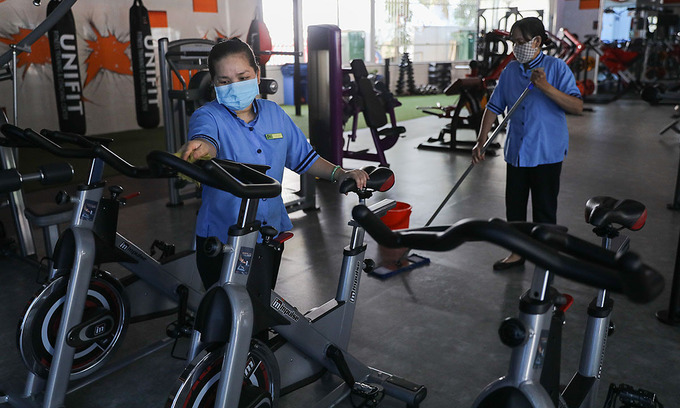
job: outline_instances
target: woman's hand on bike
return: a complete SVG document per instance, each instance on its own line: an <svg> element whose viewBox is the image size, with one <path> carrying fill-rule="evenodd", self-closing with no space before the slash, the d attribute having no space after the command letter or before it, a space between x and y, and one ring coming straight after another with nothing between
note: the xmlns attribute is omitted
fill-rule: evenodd
<svg viewBox="0 0 680 408"><path fill-rule="evenodd" d="M336 179L340 185L345 179L350 178L354 179L358 188L362 189L366 187L367 181L369 178L368 174L362 169L356 169L352 170L343 170L343 173Z"/></svg>
<svg viewBox="0 0 680 408"><path fill-rule="evenodd" d="M189 141L182 146L179 150L179 156L184 160L190 161L192 162L196 160L216 157L217 153L215 146L207 140L201 138L197 138Z"/></svg>

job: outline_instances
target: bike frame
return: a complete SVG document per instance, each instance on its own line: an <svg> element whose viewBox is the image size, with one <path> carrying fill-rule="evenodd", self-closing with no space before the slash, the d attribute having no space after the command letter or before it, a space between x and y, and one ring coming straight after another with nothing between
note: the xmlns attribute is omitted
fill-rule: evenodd
<svg viewBox="0 0 680 408"><path fill-rule="evenodd" d="M163 339L107 370L103 369L79 381L72 381L69 388L70 375L75 349L67 344L67 337L70 330L82 321L88 289L98 250L102 249L95 238L95 225L96 213L100 209L106 183L102 181L104 161L99 158L93 158L87 184L79 186L77 198L73 199L75 203L71 225L61 236L60 241L66 236L70 237L60 250L66 263L73 261L68 277L68 284L62 315L55 343L54 356L46 382L32 372L28 374L23 396L18 398L9 397L9 403L31 400L44 388L45 394L42 407L47 408L63 407L66 394L83 387L124 366L169 344L171 339ZM181 298L177 288L186 287L188 309L195 311L204 292L194 261L193 251L162 264L120 234L116 232L114 246L118 249L116 261L140 278L125 287L125 292L134 300L131 315L139 321L162 310L174 310ZM49 278L65 272L56 261Z"/></svg>
<svg viewBox="0 0 680 408"><path fill-rule="evenodd" d="M555 407L556 403L541 382L545 363L549 357L559 358L561 328L550 327L555 311L555 300L559 294L551 286L552 276L548 270L536 266L530 289L520 299L520 312L518 317L527 329L529 336L523 344L512 349L511 358L507 375L486 386L473 403L473 407L507 406L509 400L522 400L520 407L533 408ZM605 289L600 289L588 309L588 317L580 359L579 369L561 395L569 408L593 408L595 404L608 333L613 302ZM556 356L548 356L546 352L551 341L559 342ZM618 252L627 250L628 238L624 236L618 247ZM602 240L604 249L611 249L612 239L605 236ZM556 330L560 333L555 340L551 338L551 330Z"/></svg>
<svg viewBox="0 0 680 408"><path fill-rule="evenodd" d="M271 327L276 334L269 343L280 344L279 340L283 339L284 343L273 351L279 366L282 394L290 392L318 378L325 368L346 381L316 403L315 407L333 406L349 396L351 390L347 378L382 384L385 393L415 406L424 396L425 388L364 364L347 352L365 254L364 229L353 220L349 223L353 228L350 243L344 250L340 276L335 298L304 314L272 290L268 301L272 312L281 316L289 324L278 324ZM253 328L254 315L250 297L246 289L249 273L259 273L245 268L244 259L249 259L256 244L257 231L248 220L256 211L257 202L244 202L238 224L230 228L228 242L223 247L224 258L222 275L218 287L227 294L231 308L231 329L225 341L223 365L219 380L215 408L238 407L243 379ZM200 333L194 332L188 360L193 360L205 345L200 342ZM383 214L397 203L393 200L384 200L370 207L375 214ZM338 348L346 366L341 368L336 359L328 355L329 348ZM249 232L244 234L233 233L244 230ZM365 199L360 197L360 203L364 205Z"/></svg>

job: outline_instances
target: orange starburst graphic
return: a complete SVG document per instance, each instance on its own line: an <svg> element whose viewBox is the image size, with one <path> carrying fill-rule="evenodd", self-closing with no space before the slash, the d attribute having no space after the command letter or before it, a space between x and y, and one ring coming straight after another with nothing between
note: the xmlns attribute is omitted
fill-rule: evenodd
<svg viewBox="0 0 680 408"><path fill-rule="evenodd" d="M96 77L102 70L106 70L123 75L132 75L131 60L125 52L129 46L130 42L121 42L109 31L108 36L102 36L93 23L89 23L95 34L95 40L85 40L91 52L85 61L87 68L87 75L84 83L84 87Z"/></svg>
<svg viewBox="0 0 680 408"><path fill-rule="evenodd" d="M218 40L227 38L226 34L224 34L217 29L215 29L216 35L217 33L217 38ZM205 33L207 34L203 37L207 39L207 35L209 34Z"/></svg>
<svg viewBox="0 0 680 408"><path fill-rule="evenodd" d="M27 71L30 66L34 64L39 65L51 63L51 59L48 36L44 35L37 40L31 47L31 53L23 52L17 55L17 68L25 67L21 78L25 77ZM0 37L0 42L10 45L11 44L17 44L33 30L24 28L19 28L19 32L11 35L8 37Z"/></svg>

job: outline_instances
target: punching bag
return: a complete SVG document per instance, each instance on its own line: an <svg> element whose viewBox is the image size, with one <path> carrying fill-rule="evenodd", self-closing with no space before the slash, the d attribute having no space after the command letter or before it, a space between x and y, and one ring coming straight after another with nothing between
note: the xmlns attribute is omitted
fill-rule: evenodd
<svg viewBox="0 0 680 408"><path fill-rule="evenodd" d="M86 122L80 76L75 23L72 12L70 9L48 32L55 92L60 131L75 133L83 135L86 131ZM50 0L47 9L48 16L59 4L60 0Z"/></svg>
<svg viewBox="0 0 680 408"><path fill-rule="evenodd" d="M155 51L152 38L148 12L140 0L134 0L129 12L130 34L130 44L132 60L132 67L135 95L136 119L139 126L143 128L155 128L160 122L158 90L156 84L156 72Z"/></svg>
<svg viewBox="0 0 680 408"><path fill-rule="evenodd" d="M262 52L271 51L272 49L272 41L268 29L263 21L255 18L251 23L247 37L247 41L253 50L258 60L258 64L262 67L268 62L271 57L271 55Z"/></svg>

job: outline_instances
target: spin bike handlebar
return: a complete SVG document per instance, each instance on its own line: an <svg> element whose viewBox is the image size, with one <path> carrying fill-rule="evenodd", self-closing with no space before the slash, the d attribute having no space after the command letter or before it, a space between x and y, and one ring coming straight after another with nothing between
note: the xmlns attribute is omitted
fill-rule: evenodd
<svg viewBox="0 0 680 408"><path fill-rule="evenodd" d="M22 130L12 125L2 125L2 132L10 136L46 150L60 157L100 159L124 175L134 178L167 178L176 176L180 172L206 185L229 192L241 198L269 198L278 196L281 191L280 182L262 173L269 167L256 165L252 167L245 164L224 160L197 161L194 165L166 152L153 151L147 155L148 167L139 167L131 164L103 145L110 142L110 139L82 136L75 134L44 130L39 134L29 128ZM65 148L60 144L65 142L75 144L76 148Z"/></svg>
<svg viewBox="0 0 680 408"><path fill-rule="evenodd" d="M429 227L392 231L365 206L359 205L352 210L353 218L381 245L394 248L403 247L435 251L449 251L469 241L487 241L498 245L526 258L535 264L563 277L591 286L625 294L631 300L638 303L646 303L657 297L664 288L664 280L660 274L648 266L642 263L638 255L628 252L619 256L596 245L544 225L525 223L515 226L502 220L494 219L488 221L476 220L463 220L451 226Z"/></svg>
<svg viewBox="0 0 680 408"><path fill-rule="evenodd" d="M388 168L384 167L367 166L362 168L369 176L365 189L371 191L377 191L384 192L389 190L394 185L395 179L393 171ZM346 178L339 186L339 192L345 194L351 192L359 194L359 190L354 179L350 178Z"/></svg>
<svg viewBox="0 0 680 408"><path fill-rule="evenodd" d="M281 186L278 181L251 167L247 164L226 160L199 160L194 163L190 163L170 153L156 150L151 152L147 156L147 162L155 174L161 174L165 177L173 176L178 172L185 174L195 180L210 186L230 193L238 197L255 199L277 197L281 192Z"/></svg>
<svg viewBox="0 0 680 408"><path fill-rule="evenodd" d="M4 136L0 138L0 146L13 148L36 147L34 144L26 140L23 136L23 130L15 126L8 124L3 124L0 129Z"/></svg>

